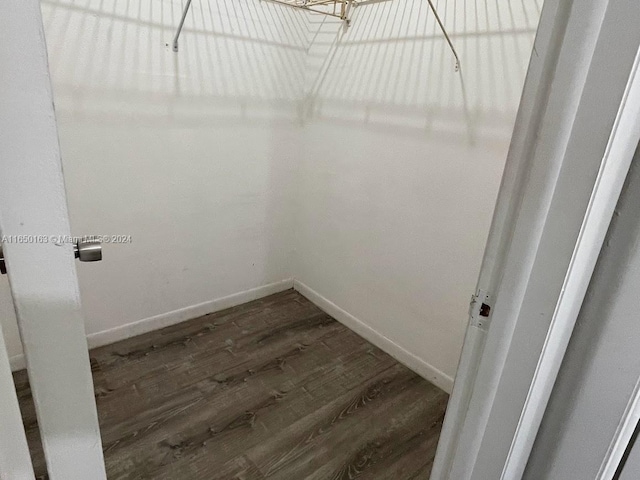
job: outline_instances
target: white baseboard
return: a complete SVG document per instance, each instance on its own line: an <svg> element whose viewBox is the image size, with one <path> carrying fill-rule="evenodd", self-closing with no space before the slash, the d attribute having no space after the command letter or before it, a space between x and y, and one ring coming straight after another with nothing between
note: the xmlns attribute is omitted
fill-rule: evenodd
<svg viewBox="0 0 640 480"><path fill-rule="evenodd" d="M89 334L87 340L89 348L95 348L156 330L251 301L292 288L294 288L313 303L340 322L423 377L450 394L453 387L453 379L428 363L405 349L338 306L298 280L287 279L245 291L151 317L103 331ZM12 371L22 370L26 367L24 354L19 354L9 358Z"/></svg>
<svg viewBox="0 0 640 480"><path fill-rule="evenodd" d="M223 310L292 288L295 281L291 278L227 296L158 315L107 330L86 335L89 348L95 348L170 326L211 313Z"/></svg>
<svg viewBox="0 0 640 480"><path fill-rule="evenodd" d="M293 288L325 312L359 335L396 359L421 376L446 392L450 394L452 390L454 379L405 349L321 295L300 281L295 280Z"/></svg>
<svg viewBox="0 0 640 480"><path fill-rule="evenodd" d="M99 347L176 324L211 313L226 309L292 288L294 281L290 278L217 299L190 306L154 316L110 329L99 332L88 334L87 338L88 348L94 348ZM12 371L22 370L26 367L25 359L23 353L10 357L10 363Z"/></svg>
<svg viewBox="0 0 640 480"><path fill-rule="evenodd" d="M24 354L19 354L12 356L9 358L10 366L12 372L18 371L26 368L26 364Z"/></svg>

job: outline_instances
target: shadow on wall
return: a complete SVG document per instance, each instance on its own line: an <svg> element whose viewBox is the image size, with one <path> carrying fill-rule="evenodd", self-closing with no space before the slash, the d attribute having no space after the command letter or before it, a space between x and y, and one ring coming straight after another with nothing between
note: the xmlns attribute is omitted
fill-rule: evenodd
<svg viewBox="0 0 640 480"><path fill-rule="evenodd" d="M434 5L444 23L461 60L461 72L456 71L454 57L426 0L403 0L399 1L382 1L359 6L355 10L350 28L345 29L341 23L318 15L310 17L314 34L307 65L307 111L310 117L334 122L361 123L375 126L421 129L440 134L451 134L456 139L464 138L473 139L476 135L504 137L506 131L510 135L522 88L538 22L542 0L456 0L452 1L434 0Z"/></svg>
<svg viewBox="0 0 640 480"><path fill-rule="evenodd" d="M429 131L473 138L476 134L494 135L513 123L543 0L458 0L433 0L461 59L462 71L456 72L454 58L425 0L387 0L362 5L354 10L351 27L345 30L341 21L323 15L311 14L262 0L194 0L180 40L180 53L171 52L171 42L182 13L182 3L171 0L144 2L91 2L81 4L76 0L43 0L42 5L50 51L61 52L51 67L56 83L56 96L74 98L65 104L84 116L99 115L101 121L120 121L124 113L140 122L169 121L202 125L235 119L256 120L263 118L320 118L340 122L362 122L374 126L421 128ZM84 101L87 96L94 99L89 107Z"/></svg>
<svg viewBox="0 0 640 480"><path fill-rule="evenodd" d="M42 5L73 234L131 235L131 243L104 245L104 262L77 266L88 333L107 332L140 321L291 278L291 208L296 135L298 131L308 24L303 12L256 0L194 0L180 39L180 52L174 53L171 44L185 4L180 0L42 0Z"/></svg>
<svg viewBox="0 0 640 480"><path fill-rule="evenodd" d="M202 0L193 2L180 39L180 52L173 53L171 43L182 14L183 2L171 0L142 2L112 1L42 0L42 6L49 51L55 58L51 65L57 98L65 97L73 100L60 102L76 114L99 117L100 121L120 122L124 114L143 124L165 122L203 125L236 118L246 121L270 117L297 118L297 108L303 91L304 59L307 48L308 23L305 15L300 11L264 1Z"/></svg>

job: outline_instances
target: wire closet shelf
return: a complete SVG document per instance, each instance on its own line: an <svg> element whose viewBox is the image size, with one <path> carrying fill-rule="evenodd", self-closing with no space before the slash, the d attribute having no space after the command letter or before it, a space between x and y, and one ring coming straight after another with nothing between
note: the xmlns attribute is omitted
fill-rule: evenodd
<svg viewBox="0 0 640 480"><path fill-rule="evenodd" d="M338 18L342 20L347 27L350 25L352 8L361 7L383 1L394 1L392 0L263 0L297 9ZM455 67L456 71L460 71L460 61L457 52L437 11L431 0L426 0L430 8L434 15L438 25L450 48L455 58ZM192 0L187 0L173 42L173 51L177 53L179 48L178 43Z"/></svg>

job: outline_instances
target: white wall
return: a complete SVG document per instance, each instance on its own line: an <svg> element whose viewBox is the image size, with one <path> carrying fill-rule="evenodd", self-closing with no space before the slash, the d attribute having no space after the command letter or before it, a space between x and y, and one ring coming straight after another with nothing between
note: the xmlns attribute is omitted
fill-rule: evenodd
<svg viewBox="0 0 640 480"><path fill-rule="evenodd" d="M42 0L42 4L73 234L131 234L131 244L103 245L104 261L78 266L87 333L91 335L145 319L292 278L292 167L296 159L295 138L300 127L297 110L304 59L304 16L295 11L267 3L220 0L194 2L182 35L179 54L169 48L182 11L181 1L123 2L115 0ZM21 352L10 303L2 301L2 317L11 356ZM2 279L0 294L8 298L6 281ZM121 333L100 337L109 341ZM187 317L203 310L183 312Z"/></svg>
<svg viewBox="0 0 640 480"><path fill-rule="evenodd" d="M205 302L204 306L167 317L176 320L213 307L210 301L293 277L417 360L422 371L447 389L454 375L466 322L469 297L473 292L539 13L536 0L500 5L459 2L437 5L461 56L465 91L451 55L424 1L382 2L356 8L350 29L326 17L302 14L267 2L216 0L194 2L176 55L169 47L182 9L179 0L144 2L45 0L43 6L73 230L75 234L131 234L132 244L105 246L103 263L78 265L88 333L102 342L118 338L124 325ZM12 355L20 351L10 311L2 312Z"/></svg>
<svg viewBox="0 0 640 480"><path fill-rule="evenodd" d="M420 360L419 370L444 388L450 387L456 368L468 316L468 304L475 287L539 14L535 0L514 3L440 2L439 11L460 54L463 78L456 72L454 59L424 0L408 0L401 2L383 2L357 8L348 32L333 21L312 17L319 32L312 47L308 72L318 79L311 82L311 118L304 131L304 160L300 170L296 279L384 337L391 348Z"/></svg>
<svg viewBox="0 0 640 480"><path fill-rule="evenodd" d="M8 281L6 275L0 275L0 324L4 338L8 355L10 359L22 354L22 349L19 331Z"/></svg>

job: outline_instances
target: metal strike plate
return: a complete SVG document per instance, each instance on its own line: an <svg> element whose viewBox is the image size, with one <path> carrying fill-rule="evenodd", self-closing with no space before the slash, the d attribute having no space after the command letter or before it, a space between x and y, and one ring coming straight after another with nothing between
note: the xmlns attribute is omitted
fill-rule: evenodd
<svg viewBox="0 0 640 480"><path fill-rule="evenodd" d="M470 324L486 331L488 331L489 325L490 324L491 306L490 295L486 292L480 289L472 298L470 305Z"/></svg>

